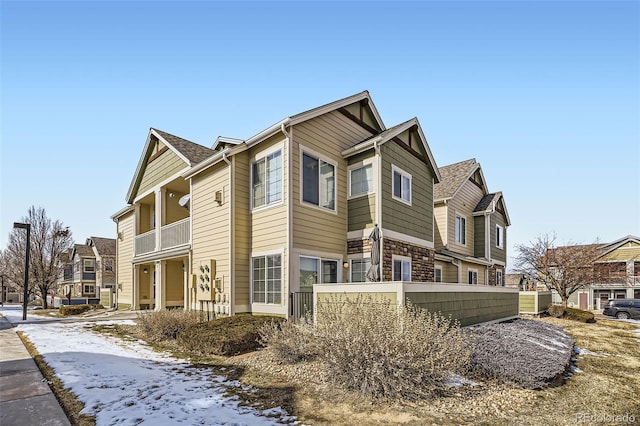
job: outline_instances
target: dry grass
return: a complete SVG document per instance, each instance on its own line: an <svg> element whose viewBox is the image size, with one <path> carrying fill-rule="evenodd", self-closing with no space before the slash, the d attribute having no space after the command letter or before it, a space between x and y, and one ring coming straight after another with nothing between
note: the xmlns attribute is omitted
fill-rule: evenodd
<svg viewBox="0 0 640 426"><path fill-rule="evenodd" d="M84 405L71 390L65 387L55 374L53 369L49 367L30 340L21 332L17 332L25 347L36 363L44 378L48 381L51 388L66 415L73 426L95 426L96 422L95 417L79 413L84 407Z"/></svg>

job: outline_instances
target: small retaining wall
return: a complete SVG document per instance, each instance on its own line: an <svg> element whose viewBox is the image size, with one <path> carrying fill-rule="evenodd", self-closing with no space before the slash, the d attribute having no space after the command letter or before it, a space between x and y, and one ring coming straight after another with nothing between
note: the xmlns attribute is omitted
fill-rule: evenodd
<svg viewBox="0 0 640 426"><path fill-rule="evenodd" d="M537 315L544 313L552 302L552 293L548 291L539 292L535 291L520 291L519 296L520 314Z"/></svg>
<svg viewBox="0 0 640 426"><path fill-rule="evenodd" d="M314 285L314 308L318 302L325 302L333 296L340 297L354 298L359 295L366 296L381 297L389 300L393 303L402 303L407 300L415 305L432 312L438 312L453 319L458 320L461 326L465 326L488 322L494 322L517 317L519 313L519 305L518 290L512 288L461 284L427 283L383 282L381 283L351 284L320 284Z"/></svg>

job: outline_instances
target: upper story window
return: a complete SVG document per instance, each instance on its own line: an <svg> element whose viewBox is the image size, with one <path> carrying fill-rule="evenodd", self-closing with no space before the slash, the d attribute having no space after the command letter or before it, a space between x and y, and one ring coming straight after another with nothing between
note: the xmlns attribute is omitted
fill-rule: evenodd
<svg viewBox="0 0 640 426"><path fill-rule="evenodd" d="M113 272L113 260L111 259L105 259L104 262L104 268L105 272Z"/></svg>
<svg viewBox="0 0 640 426"><path fill-rule="evenodd" d="M411 281L411 258L403 256L399 256L393 255L392 270L393 281Z"/></svg>
<svg viewBox="0 0 640 426"><path fill-rule="evenodd" d="M260 207L281 201L282 197L282 158L281 149L256 160L252 166L252 199L254 208Z"/></svg>
<svg viewBox="0 0 640 426"><path fill-rule="evenodd" d="M87 273L91 273L95 272L95 261L92 259L84 259L83 264L83 272Z"/></svg>
<svg viewBox="0 0 640 426"><path fill-rule="evenodd" d="M499 249L504 247L504 229L501 225L496 225L496 245Z"/></svg>
<svg viewBox="0 0 640 426"><path fill-rule="evenodd" d="M349 172L349 196L353 197L373 192L373 164L367 164L362 166L350 169Z"/></svg>
<svg viewBox="0 0 640 426"><path fill-rule="evenodd" d="M336 187L335 183L336 177L336 166L316 156L305 152L302 156L302 198L303 202L315 205L332 211L336 211Z"/></svg>
<svg viewBox="0 0 640 426"><path fill-rule="evenodd" d="M457 244L466 245L466 218L460 215L456 214L455 221L455 240Z"/></svg>
<svg viewBox="0 0 640 426"><path fill-rule="evenodd" d="M410 174L395 166L392 166L393 176L393 198L399 200L408 204L411 204L411 195L412 177Z"/></svg>

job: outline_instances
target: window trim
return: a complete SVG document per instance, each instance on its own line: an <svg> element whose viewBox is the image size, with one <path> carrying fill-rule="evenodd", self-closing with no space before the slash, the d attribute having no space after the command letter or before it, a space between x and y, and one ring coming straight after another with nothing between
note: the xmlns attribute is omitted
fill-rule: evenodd
<svg viewBox="0 0 640 426"><path fill-rule="evenodd" d="M338 193L337 189L338 185L338 177L339 171L338 164L333 160L328 157L317 152L302 145L299 145L299 200L301 205L308 207L317 209L321 211L332 213L337 215L338 211ZM334 203L334 209L331 209L305 201L304 200L304 185L303 172L304 174L303 159L305 154L314 157L319 161L321 160L328 164L332 165L334 168L334 185L333 189Z"/></svg>
<svg viewBox="0 0 640 426"><path fill-rule="evenodd" d="M83 284L83 290L82 294L96 294L96 288L94 284ZM86 291L87 289L87 287L93 287L93 291Z"/></svg>
<svg viewBox="0 0 640 426"><path fill-rule="evenodd" d="M455 213L454 226L454 240L456 244L466 247L467 243L467 228L468 228L467 224L468 220L466 216L456 211ZM464 219L464 234L462 235L463 239L463 243L458 240L458 218Z"/></svg>
<svg viewBox="0 0 640 426"><path fill-rule="evenodd" d="M412 205L412 175L404 170L392 164L392 169L391 191L392 199L396 200L410 206ZM408 177L409 181L409 199L408 201L402 198L402 187L400 190L401 196L397 197L395 194L395 183L394 174L397 173L402 177Z"/></svg>
<svg viewBox="0 0 640 426"><path fill-rule="evenodd" d="M251 253L250 258L250 300L252 305L254 304L264 306L285 306L285 279L284 275L285 269L284 260L285 262L284 252L281 248L277 250L272 250L261 252ZM269 256L280 256L280 303L256 302L254 299L254 273L253 260L256 258L263 257L265 258ZM266 280L265 282L265 301L266 299Z"/></svg>
<svg viewBox="0 0 640 426"><path fill-rule="evenodd" d="M443 267L439 265L434 265L434 282L438 283L442 283L443 275ZM436 278L436 271L439 271L440 273L440 279L439 282Z"/></svg>
<svg viewBox="0 0 640 426"><path fill-rule="evenodd" d="M470 285L478 285L478 271L477 269L469 268L467 269L468 283ZM475 274L475 283L469 282L469 274L471 274L471 273Z"/></svg>
<svg viewBox="0 0 640 426"><path fill-rule="evenodd" d="M85 273L96 273L96 261L93 259L83 259L82 266L82 272ZM87 270L87 263L90 262L92 263L92 270Z"/></svg>
<svg viewBox="0 0 640 426"><path fill-rule="evenodd" d="M504 286L504 274L502 269L496 269L495 281L495 285L498 286ZM498 276L500 276L500 280L498 280Z"/></svg>
<svg viewBox="0 0 640 426"><path fill-rule="evenodd" d="M251 159L250 165L249 194L251 210L252 213L260 211L284 204L284 193L285 187L284 180L285 176L284 145L283 143L279 143L255 154ZM280 151L281 159L281 193L280 200L270 203L266 203L258 207L254 206L253 188L254 164L264 159L270 155L275 153Z"/></svg>
<svg viewBox="0 0 640 426"><path fill-rule="evenodd" d="M496 224L496 247L502 249L504 248L504 227L498 224Z"/></svg>
<svg viewBox="0 0 640 426"><path fill-rule="evenodd" d="M368 159L352 164L347 167L347 200L363 197L371 194L375 194L376 190L376 184L377 180L376 171L376 167L374 167L374 159ZM372 183L371 187L369 191L360 193L353 195L351 192L352 172L368 166L372 167Z"/></svg>
<svg viewBox="0 0 640 426"><path fill-rule="evenodd" d="M392 268L391 275L392 281L398 282L394 279L395 275L395 262L398 261L402 261L401 268L404 263L404 262L408 262L409 266L409 279L408 281L402 280L399 281L406 282L412 282L412 258L407 256L397 255L392 255ZM400 272L402 278L402 269Z"/></svg>

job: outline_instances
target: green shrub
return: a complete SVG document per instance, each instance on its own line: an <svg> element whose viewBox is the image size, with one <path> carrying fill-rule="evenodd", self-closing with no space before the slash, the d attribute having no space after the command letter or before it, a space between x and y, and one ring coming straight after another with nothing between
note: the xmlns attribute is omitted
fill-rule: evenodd
<svg viewBox="0 0 640 426"><path fill-rule="evenodd" d="M229 317L220 318L211 321L192 325L180 331L177 335L177 342L185 349L206 355L214 355L231 356L254 351L262 347L259 330L267 323L285 321L283 317L243 315L237 315Z"/></svg>
<svg viewBox="0 0 640 426"><path fill-rule="evenodd" d="M200 319L199 312L179 310L161 310L159 311L151 311L138 314L138 317L136 322L139 329L148 341L157 343L169 340L175 340L179 332L195 324L199 323Z"/></svg>
<svg viewBox="0 0 640 426"><path fill-rule="evenodd" d="M576 321L587 323L594 323L596 322L594 314L592 312L568 307L563 309L562 305L549 305L548 310L549 315L558 318L563 318Z"/></svg>
<svg viewBox="0 0 640 426"><path fill-rule="evenodd" d="M68 316L77 315L93 310L100 309L104 309L103 305L80 304L82 305L65 305L61 306L59 311L60 315L64 316Z"/></svg>

